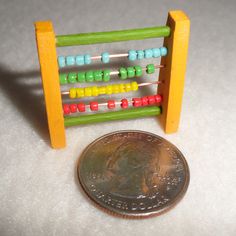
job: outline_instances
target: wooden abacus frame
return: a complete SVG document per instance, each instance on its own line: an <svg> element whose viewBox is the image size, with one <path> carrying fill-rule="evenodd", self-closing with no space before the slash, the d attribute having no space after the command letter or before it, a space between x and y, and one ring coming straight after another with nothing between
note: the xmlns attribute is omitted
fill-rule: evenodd
<svg viewBox="0 0 236 236"><path fill-rule="evenodd" d="M190 28L190 22L187 16L181 11L169 11L166 26L118 31L76 34L72 35L63 35L55 36L52 23L50 21L36 22L35 25L37 46L44 92L47 116L52 148L62 148L66 146L65 126L70 126L80 124L85 124L110 120L117 120L133 118L144 116L158 115L161 113L160 118L166 133L172 133L177 131L179 124L185 76ZM163 96L163 101L160 112L160 107L155 106L103 113L89 115L85 115L78 117L63 117L62 103L59 80L59 70L57 62L57 58L56 47L116 42L118 41L139 40L150 38L156 38L158 37L164 37L164 46L168 49L168 53L166 57L162 57L161 62L165 67L160 69L159 79L165 83L158 85L158 92Z"/></svg>

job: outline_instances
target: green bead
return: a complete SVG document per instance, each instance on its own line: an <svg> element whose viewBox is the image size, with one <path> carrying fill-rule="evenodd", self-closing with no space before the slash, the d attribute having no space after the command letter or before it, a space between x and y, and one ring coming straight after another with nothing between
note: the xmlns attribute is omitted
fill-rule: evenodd
<svg viewBox="0 0 236 236"><path fill-rule="evenodd" d="M146 70L148 74L151 74L155 72L155 68L154 64L148 64L146 67L147 70Z"/></svg>
<svg viewBox="0 0 236 236"><path fill-rule="evenodd" d="M127 76L127 70L125 68L121 67L119 70L119 75L121 79L127 79L128 74Z"/></svg>
<svg viewBox="0 0 236 236"><path fill-rule="evenodd" d="M68 83L67 78L67 74L60 74L59 76L60 84L63 84L61 85L66 84Z"/></svg>
<svg viewBox="0 0 236 236"><path fill-rule="evenodd" d="M71 83L76 83L77 81L76 82L77 76L77 74L73 72L72 72L68 74L68 82Z"/></svg>
<svg viewBox="0 0 236 236"><path fill-rule="evenodd" d="M85 72L78 72L77 77L78 82L82 83L85 82Z"/></svg>
<svg viewBox="0 0 236 236"><path fill-rule="evenodd" d="M138 65L136 66L134 66L135 72L135 76L139 77L142 76L142 67Z"/></svg>
<svg viewBox="0 0 236 236"><path fill-rule="evenodd" d="M100 82L98 81L102 81L102 77L103 75L102 71L94 71L94 80Z"/></svg>
<svg viewBox="0 0 236 236"><path fill-rule="evenodd" d="M93 71L89 71L85 73L86 81L87 82L93 82L94 80L94 76Z"/></svg>
<svg viewBox="0 0 236 236"><path fill-rule="evenodd" d="M110 81L110 70L104 70L103 73L103 81L106 82Z"/></svg>
<svg viewBox="0 0 236 236"><path fill-rule="evenodd" d="M135 69L132 67L127 67L127 70L128 78L133 78L135 75Z"/></svg>

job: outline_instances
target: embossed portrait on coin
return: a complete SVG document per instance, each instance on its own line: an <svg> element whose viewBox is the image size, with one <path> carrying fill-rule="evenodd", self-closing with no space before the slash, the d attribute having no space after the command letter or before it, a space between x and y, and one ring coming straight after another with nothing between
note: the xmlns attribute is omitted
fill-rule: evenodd
<svg viewBox="0 0 236 236"><path fill-rule="evenodd" d="M109 185L112 186L112 192L113 194L130 196L149 195L157 191L158 182L159 162L159 151L150 144L145 143L141 141L128 141L118 146L108 159L107 163L107 167L108 171L107 176L109 176Z"/></svg>

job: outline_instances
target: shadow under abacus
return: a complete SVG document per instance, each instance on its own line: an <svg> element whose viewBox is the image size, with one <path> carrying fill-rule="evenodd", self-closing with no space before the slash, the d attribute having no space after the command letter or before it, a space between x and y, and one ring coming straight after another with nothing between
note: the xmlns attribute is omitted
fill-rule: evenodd
<svg viewBox="0 0 236 236"><path fill-rule="evenodd" d="M34 130L36 130L41 139L43 139L48 146L50 146L50 140L47 122L47 118L44 98L42 85L41 78L40 70L34 69L36 70L15 71L11 69L4 65L0 64L0 87L5 94L10 100L15 107L23 116L27 120ZM118 68L121 66L127 67L130 66L134 66L129 62L123 62L118 60L117 62L113 62L105 65L102 65L102 69L114 68ZM83 66L83 71L90 70L96 70L101 69L101 65L97 64ZM149 88L144 87L142 90L142 96L150 93ZM78 68L69 68L70 71L78 71ZM145 79L139 78L139 82L145 82ZM64 103L69 99L63 98ZM67 69L61 71L65 72L69 72Z"/></svg>
<svg viewBox="0 0 236 236"><path fill-rule="evenodd" d="M22 115L37 132L42 139L49 145L50 144L47 124L46 113L44 104L44 100L42 90L42 86L40 76L40 72L36 70L20 71L14 71L1 64L0 65L0 87L5 94L10 100L17 110L19 110ZM31 82L29 84L27 80Z"/></svg>

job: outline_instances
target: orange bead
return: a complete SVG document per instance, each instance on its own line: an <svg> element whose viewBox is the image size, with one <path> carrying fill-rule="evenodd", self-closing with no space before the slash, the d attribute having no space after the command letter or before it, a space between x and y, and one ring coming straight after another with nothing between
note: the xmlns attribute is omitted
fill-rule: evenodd
<svg viewBox="0 0 236 236"><path fill-rule="evenodd" d="M148 101L148 97L143 97L141 98L142 104L142 106L147 106L149 104Z"/></svg>
<svg viewBox="0 0 236 236"><path fill-rule="evenodd" d="M107 103L107 107L110 109L114 109L115 107L115 101L113 100L109 100Z"/></svg>
<svg viewBox="0 0 236 236"><path fill-rule="evenodd" d="M93 111L97 111L98 109L98 102L90 102L90 109Z"/></svg>
<svg viewBox="0 0 236 236"><path fill-rule="evenodd" d="M162 102L162 96L158 94L154 96L155 98L156 103L158 103Z"/></svg>
<svg viewBox="0 0 236 236"><path fill-rule="evenodd" d="M70 108L68 104L64 104L63 107L64 114L66 115L70 114L71 110L70 112Z"/></svg>
<svg viewBox="0 0 236 236"><path fill-rule="evenodd" d="M156 103L155 98L154 96L148 96L148 102L151 106L152 105Z"/></svg>
<svg viewBox="0 0 236 236"><path fill-rule="evenodd" d="M75 104L70 104L69 107L70 105L70 109L71 113L75 113L77 110L77 105Z"/></svg>
<svg viewBox="0 0 236 236"><path fill-rule="evenodd" d="M85 112L85 104L84 103L81 103L77 104L77 105L79 112Z"/></svg>
<svg viewBox="0 0 236 236"><path fill-rule="evenodd" d="M138 107L142 106L142 102L141 98L133 98L132 101L133 101L133 105L134 107Z"/></svg>
<svg viewBox="0 0 236 236"><path fill-rule="evenodd" d="M128 108L128 100L126 99L122 99L121 102L121 106L123 109Z"/></svg>

